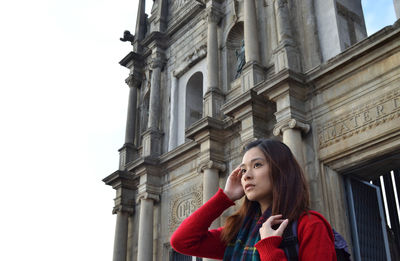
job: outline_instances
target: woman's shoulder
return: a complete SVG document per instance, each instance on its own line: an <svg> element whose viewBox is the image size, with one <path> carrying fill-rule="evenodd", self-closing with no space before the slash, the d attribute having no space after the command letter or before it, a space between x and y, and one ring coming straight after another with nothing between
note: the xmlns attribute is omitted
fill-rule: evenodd
<svg viewBox="0 0 400 261"><path fill-rule="evenodd" d="M322 229L328 231L328 232L332 237L333 239L333 234L332 229L330 224L322 214L316 211L311 210L306 212L301 215L298 221L298 231L299 233L303 231L308 230L308 228L312 228L314 229L319 228L319 230Z"/></svg>
<svg viewBox="0 0 400 261"><path fill-rule="evenodd" d="M304 222L324 222L328 223L326 219L322 214L318 212L313 210L308 210L310 211L305 212L301 215L299 219L299 223Z"/></svg>

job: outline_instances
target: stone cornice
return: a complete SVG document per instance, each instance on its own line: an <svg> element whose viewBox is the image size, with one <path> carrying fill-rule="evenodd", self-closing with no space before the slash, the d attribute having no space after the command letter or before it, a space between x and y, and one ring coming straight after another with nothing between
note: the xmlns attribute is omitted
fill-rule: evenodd
<svg viewBox="0 0 400 261"><path fill-rule="evenodd" d="M261 96L257 96L256 92L253 91L253 90L249 90L244 93L240 95L235 98L230 100L227 102L222 106L221 105L221 110L224 114L232 117L238 112L243 109L250 104L251 104L256 100L261 100L262 98Z"/></svg>
<svg viewBox="0 0 400 261"><path fill-rule="evenodd" d="M204 10L205 6L204 4L200 3L197 1L198 2L194 4L197 6L191 7L192 9L185 14L185 16L181 18L177 21L173 23L172 22L172 26L168 28L167 33L168 36L171 36L183 27L191 20L197 15L203 13L200 11Z"/></svg>
<svg viewBox="0 0 400 261"><path fill-rule="evenodd" d="M126 166L126 169L132 172L134 172L134 171L142 166L158 166L159 164L159 159L160 158L156 157L157 158L149 156L147 157L140 157L133 161L128 163Z"/></svg>
<svg viewBox="0 0 400 261"><path fill-rule="evenodd" d="M267 80L262 82L253 88L253 89L258 95L262 95L273 101L280 96L282 92L286 92L287 85L290 84L290 86L306 87L306 79L304 75L295 72L289 69L286 69L281 71L277 74ZM284 86L284 89L280 88ZM295 89L290 89L293 90Z"/></svg>
<svg viewBox="0 0 400 261"><path fill-rule="evenodd" d="M142 55L132 51L126 55L119 63L120 65L125 67L129 69L135 64L140 64L142 63L144 59Z"/></svg>
<svg viewBox="0 0 400 261"><path fill-rule="evenodd" d="M102 180L106 185L110 185L111 186L115 189L123 188L132 189L136 189L138 182L137 178L133 175L127 171L124 171L118 170L113 173Z"/></svg>
<svg viewBox="0 0 400 261"><path fill-rule="evenodd" d="M155 31L151 33L142 41L142 45L145 46L149 47L147 48L152 48L153 45L165 50L168 46L167 44L168 42L168 36L164 33Z"/></svg>
<svg viewBox="0 0 400 261"><path fill-rule="evenodd" d="M188 141L172 150L160 156L160 164L165 164L172 160L176 160L177 158L184 157L188 151L189 151L195 148L196 147L198 147L198 144L194 141Z"/></svg>
<svg viewBox="0 0 400 261"><path fill-rule="evenodd" d="M328 81L333 82L337 81L339 77L343 77L343 74L350 74L359 66L353 66L359 63L354 62L368 56L368 60L372 59L381 59L383 55L378 55L374 56L370 54L376 51L380 51L384 50L385 54L388 54L391 50L398 49L400 45L400 23L392 26L387 26L376 33L353 45L343 52L317 67L307 72L307 82L311 82L319 80L322 78L329 76ZM332 73L341 70L345 71L340 75L336 76ZM351 64L355 69L351 70L346 69L346 66ZM386 49L383 49L382 46L389 44L389 42L393 44Z"/></svg>
<svg viewBox="0 0 400 261"><path fill-rule="evenodd" d="M193 139L195 139L195 136L205 130L218 130L222 131L223 130L224 122L220 120L210 117L203 117L203 118L194 123L193 125L186 130L186 138Z"/></svg>

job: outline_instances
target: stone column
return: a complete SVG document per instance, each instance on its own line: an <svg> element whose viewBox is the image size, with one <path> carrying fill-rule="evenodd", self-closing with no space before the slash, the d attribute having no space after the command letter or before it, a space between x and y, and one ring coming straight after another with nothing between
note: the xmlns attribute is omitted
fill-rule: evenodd
<svg viewBox="0 0 400 261"><path fill-rule="evenodd" d="M217 28L217 24L221 17L221 13L219 10L219 6L213 1L209 1L208 4L207 17L208 25L207 48L207 75L208 73L207 91L204 96L203 109L203 117L209 116L207 117L221 118L222 115L219 109L222 104L224 100L223 94L219 87L219 52Z"/></svg>
<svg viewBox="0 0 400 261"><path fill-rule="evenodd" d="M296 44L293 40L291 29L289 12L287 0L275 0L275 9L277 24L278 40L279 44L278 48L274 51L275 61L275 73L287 68L296 71L300 71L300 60L296 45Z"/></svg>
<svg viewBox="0 0 400 261"><path fill-rule="evenodd" d="M210 160L208 162L204 162L200 165L200 169L203 173L203 203L204 203L210 199L218 190L219 186L219 172L221 171L225 171L226 168L224 163ZM215 228L219 227L219 220L215 220L217 221L212 224L211 228Z"/></svg>
<svg viewBox="0 0 400 261"><path fill-rule="evenodd" d="M204 163L200 167L203 172L203 203L204 203L210 199L218 190L219 186L219 171L224 171L225 169L225 164L219 163L212 161L208 161L210 162ZM213 222L209 228L210 229L215 229L221 226L220 221L220 217ZM203 261L211 261L215 259L213 259L203 258Z"/></svg>
<svg viewBox="0 0 400 261"><path fill-rule="evenodd" d="M216 11L211 8L208 12L208 18L207 16L208 24L207 50L207 67L208 75L207 90L211 90L219 87L219 63L218 48L217 27L217 23L220 18Z"/></svg>
<svg viewBox="0 0 400 261"><path fill-rule="evenodd" d="M114 244L113 257L113 261L126 261L127 249L128 224L128 220L129 214L122 211L118 211L117 213L117 217L115 235Z"/></svg>
<svg viewBox="0 0 400 261"><path fill-rule="evenodd" d="M160 92L161 67L163 62L161 57L156 53L160 51L156 48L155 52L156 54L152 64L153 72L152 71L151 81L149 103L149 115L147 129L143 134L142 144L143 148L143 152L142 156L144 157L148 156L155 157L159 156L161 152L161 138L162 134L159 128L160 112L161 107Z"/></svg>
<svg viewBox="0 0 400 261"><path fill-rule="evenodd" d="M137 90L139 83L135 81L132 75L131 75L126 79L126 83L128 84L130 90L129 93L128 109L127 118L125 137L125 143L127 143L134 144L136 129L137 99Z"/></svg>
<svg viewBox="0 0 400 261"><path fill-rule="evenodd" d="M245 57L246 63L243 68L241 75L241 82L242 92L246 92L252 88L260 82L264 80L264 75L265 71L261 64L259 45L257 22L257 15L255 7L255 0L247 0L243 1L244 25Z"/></svg>
<svg viewBox="0 0 400 261"><path fill-rule="evenodd" d="M140 215L139 220L138 243L138 255L137 260L146 261L153 261L153 206L154 204L153 199L146 197L141 197L140 200Z"/></svg>
<svg viewBox="0 0 400 261"><path fill-rule="evenodd" d="M173 75L175 74L171 73L171 107L170 114L171 116L170 121L169 134L168 149L169 151L177 147L178 141L177 131L178 123L178 79Z"/></svg>
<svg viewBox="0 0 400 261"><path fill-rule="evenodd" d="M276 16L277 20L278 38L279 43L282 44L283 42L288 40L292 38L291 33L290 23L290 19L287 6L287 0L277 0L275 3Z"/></svg>
<svg viewBox="0 0 400 261"><path fill-rule="evenodd" d="M142 47L139 43L144 39L146 32L146 26L147 28L146 19L145 6L146 0L139 0L137 12L136 24L135 33L135 40L133 44L133 50L137 52L141 52L142 51Z"/></svg>
<svg viewBox="0 0 400 261"><path fill-rule="evenodd" d="M204 203L210 199L218 190L219 186L219 173L218 169L212 168L207 168L203 170L203 201Z"/></svg>
<svg viewBox="0 0 400 261"><path fill-rule="evenodd" d="M393 0L395 11L397 19L400 19L400 0Z"/></svg>
<svg viewBox="0 0 400 261"><path fill-rule="evenodd" d="M128 107L127 116L125 138L125 142L122 148L119 150L120 154L120 160L119 169L122 170L124 169L126 164L134 160L137 154L137 150L135 144L136 126L137 102L137 89L140 84L138 77L131 72L129 76L125 81L130 88L129 95Z"/></svg>
<svg viewBox="0 0 400 261"><path fill-rule="evenodd" d="M273 132L275 136L282 134L283 138L283 141L291 150L296 159L302 168L304 169L305 165L305 161L304 157L303 152L302 131L306 135L310 129L310 125L302 123L295 119L290 119L289 121L275 128Z"/></svg>
<svg viewBox="0 0 400 261"><path fill-rule="evenodd" d="M156 59L155 61L154 59L152 66L153 70L151 80L150 92L149 107L149 112L148 129L156 130L160 129L158 127L158 123L160 116L160 105L161 107L160 100L160 88L161 68L162 64L161 60Z"/></svg>
<svg viewBox="0 0 400 261"><path fill-rule="evenodd" d="M113 173L104 179L103 180L106 184L112 186L116 191L116 196L114 200L115 204L112 213L117 215L115 233L114 244L113 257L113 261L126 261L127 256L128 236L128 230L129 219L134 213L136 182L134 178L130 173L126 171L122 171L118 170Z"/></svg>
<svg viewBox="0 0 400 261"><path fill-rule="evenodd" d="M257 26L257 18L255 6L255 0L244 0L244 31L245 51L246 63L253 62L260 63L260 57Z"/></svg>

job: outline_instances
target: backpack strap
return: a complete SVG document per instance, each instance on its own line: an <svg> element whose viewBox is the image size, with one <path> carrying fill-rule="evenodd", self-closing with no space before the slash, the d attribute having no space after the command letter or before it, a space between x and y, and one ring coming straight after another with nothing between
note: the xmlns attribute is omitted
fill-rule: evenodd
<svg viewBox="0 0 400 261"><path fill-rule="evenodd" d="M288 261L297 261L298 259L299 246L298 242L297 233L297 220L295 220L287 226L282 237L283 238L281 243L279 247L284 251Z"/></svg>
<svg viewBox="0 0 400 261"><path fill-rule="evenodd" d="M281 243L279 247L283 250L288 260L289 261L298 261L299 245L297 234L297 227L298 223L297 220L288 225L283 234L283 238ZM335 249L337 257L337 260L344 261L350 261L350 254L348 248L347 243L342 236L333 229L332 230L334 237L334 241Z"/></svg>

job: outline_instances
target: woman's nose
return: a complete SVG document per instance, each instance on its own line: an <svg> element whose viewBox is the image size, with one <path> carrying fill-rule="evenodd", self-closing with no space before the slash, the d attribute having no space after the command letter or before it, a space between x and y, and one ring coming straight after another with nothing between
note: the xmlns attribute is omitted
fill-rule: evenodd
<svg viewBox="0 0 400 261"><path fill-rule="evenodd" d="M245 179L245 181L252 178L252 176L250 170L247 170L243 175L242 177L244 181Z"/></svg>

